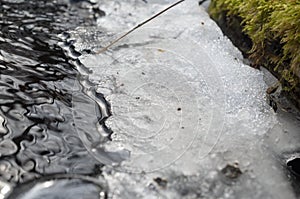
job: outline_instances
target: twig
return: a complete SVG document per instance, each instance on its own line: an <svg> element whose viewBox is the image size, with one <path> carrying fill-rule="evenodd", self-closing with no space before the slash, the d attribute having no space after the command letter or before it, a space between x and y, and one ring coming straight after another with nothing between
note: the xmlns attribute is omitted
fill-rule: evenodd
<svg viewBox="0 0 300 199"><path fill-rule="evenodd" d="M99 54L105 52L107 50L113 45L137 29L144 25L152 20L165 12L175 6L185 1L186 0L181 0L179 1L178 1L169 6L163 10L156 14L150 18L139 24L121 36L110 43L110 44L96 52L96 54Z"/></svg>

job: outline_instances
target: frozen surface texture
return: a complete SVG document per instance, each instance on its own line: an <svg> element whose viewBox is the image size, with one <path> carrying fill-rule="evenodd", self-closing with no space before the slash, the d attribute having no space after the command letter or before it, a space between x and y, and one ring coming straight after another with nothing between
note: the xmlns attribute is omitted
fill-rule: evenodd
<svg viewBox="0 0 300 199"><path fill-rule="evenodd" d="M277 144L265 140L278 122L277 117L271 108L265 103L265 91L267 87L263 79L263 73L244 64L241 54L222 33L217 25L211 20L203 7L199 7L197 0L187 0L130 35L107 51L101 54L83 54L79 60L93 73L86 73L89 80L96 84L95 91L103 94L111 106L112 115L105 123L113 131L112 140L103 144L100 140L102 129L97 132L84 132L84 125L92 125L97 118L97 111L92 107L87 107L74 101L75 112L79 114L86 112L90 115L90 123L76 120L77 130L88 151L100 162L106 164L103 174L109 184L111 198L297 198L282 166L281 151L271 149L267 146ZM97 51L119 35L165 7L174 1L143 0L126 0L122 1L99 1L100 9L106 13L105 17L99 18L97 27L81 27L72 32L72 39L76 40L75 49L81 52L88 50ZM12 145L7 152L14 149ZM82 73L87 70L80 69Z"/></svg>

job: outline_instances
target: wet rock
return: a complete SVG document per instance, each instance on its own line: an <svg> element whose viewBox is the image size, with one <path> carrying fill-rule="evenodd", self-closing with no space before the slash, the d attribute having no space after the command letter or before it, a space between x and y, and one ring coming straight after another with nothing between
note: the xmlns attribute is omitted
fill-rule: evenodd
<svg viewBox="0 0 300 199"><path fill-rule="evenodd" d="M287 161L287 165L292 171L294 173L299 177L300 177L300 157L294 157L288 160Z"/></svg>

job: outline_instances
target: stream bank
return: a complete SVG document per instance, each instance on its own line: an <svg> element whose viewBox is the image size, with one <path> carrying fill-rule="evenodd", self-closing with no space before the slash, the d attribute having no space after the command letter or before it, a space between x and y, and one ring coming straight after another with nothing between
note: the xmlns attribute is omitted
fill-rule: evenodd
<svg viewBox="0 0 300 199"><path fill-rule="evenodd" d="M236 0L224 1L216 1L212 0L208 9L211 17L215 20L222 30L243 53L250 61L252 66L256 68L263 67L267 69L275 76L279 79L278 83L274 85L268 90L268 94L273 93L278 87L283 98L288 98L299 110L300 106L300 47L299 36L300 19L299 12L300 4L296 1L275 1L269 2L257 0L253 0L245 2ZM280 99L275 99L274 103L277 103L280 107Z"/></svg>

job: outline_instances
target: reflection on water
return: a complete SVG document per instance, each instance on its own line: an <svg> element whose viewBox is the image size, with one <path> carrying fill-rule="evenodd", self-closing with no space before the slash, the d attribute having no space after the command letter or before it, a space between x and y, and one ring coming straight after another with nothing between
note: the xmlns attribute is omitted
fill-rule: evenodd
<svg viewBox="0 0 300 199"><path fill-rule="evenodd" d="M104 191L107 189L106 184L102 179L96 179L88 177L77 175L73 175L71 179L66 175L59 175L61 176L45 177L38 180L29 182L18 187L7 199L42 199L40 198L47 199L63 199L74 198L75 195L75 198L101 199L107 198L107 193Z"/></svg>
<svg viewBox="0 0 300 199"><path fill-rule="evenodd" d="M0 125L0 180L7 183L16 184L42 176L58 173L75 173L95 175L99 173L101 165L90 156L82 144L75 130L72 112L72 90L76 84L79 74L75 67L79 64L74 53L71 59L58 44L61 40L57 35L81 25L93 25L95 19L104 13L99 10L95 9L92 3L85 1L77 1L19 0L1 0L0 5ZM95 130L97 126L91 126L89 130ZM83 94L86 98L90 99L89 95ZM67 41L64 45L70 45ZM100 119L104 119L103 115Z"/></svg>

